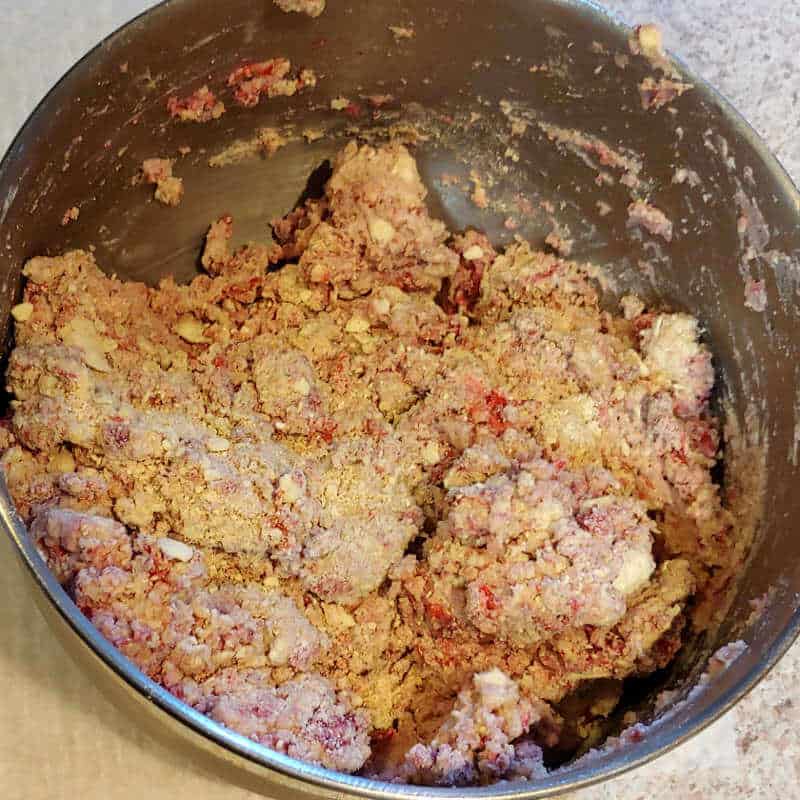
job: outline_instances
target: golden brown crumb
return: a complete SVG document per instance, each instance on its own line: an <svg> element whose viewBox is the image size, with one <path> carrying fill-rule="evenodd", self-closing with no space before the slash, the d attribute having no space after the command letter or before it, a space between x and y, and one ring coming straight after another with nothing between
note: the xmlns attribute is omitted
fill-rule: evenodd
<svg viewBox="0 0 800 800"><path fill-rule="evenodd" d="M66 210L64 214L61 221L61 225L65 226L78 219L80 213L80 209L76 206L72 206L72 207Z"/></svg>
<svg viewBox="0 0 800 800"><path fill-rule="evenodd" d="M182 99L172 96L168 98L167 109L171 117L185 122L190 121L203 123L218 119L225 113L225 106L208 87L204 85L193 93Z"/></svg>
<svg viewBox="0 0 800 800"><path fill-rule="evenodd" d="M233 90L234 98L239 105L248 108L257 106L263 94L268 98L294 95L302 90L316 86L317 77L312 69L302 69L296 78L291 76L292 68L291 62L285 58L272 58L262 62L248 62L230 73L227 80L228 86Z"/></svg>
<svg viewBox="0 0 800 800"><path fill-rule="evenodd" d="M643 109L648 110L657 110L663 107L689 90L695 87L691 84L662 78L658 79L648 76L638 85Z"/></svg>
<svg viewBox="0 0 800 800"><path fill-rule="evenodd" d="M302 131L303 137L307 143L311 143L320 139L324 137L325 134L323 130L318 128L307 128Z"/></svg>
<svg viewBox="0 0 800 800"><path fill-rule="evenodd" d="M274 0L275 4L283 11L287 13L293 12L305 14L313 18L319 17L325 9L326 5L326 0Z"/></svg>
<svg viewBox="0 0 800 800"><path fill-rule="evenodd" d="M155 199L163 204L170 206L176 206L181 202L184 192L183 179L171 175L170 177L158 182L154 194Z"/></svg>
<svg viewBox="0 0 800 800"><path fill-rule="evenodd" d="M660 70L669 79L680 80L681 76L675 65L665 52L663 45L663 36L661 30L653 23L635 26L628 40L630 52L634 55L639 55L646 59L654 69ZM623 65L618 62L619 67Z"/></svg>
<svg viewBox="0 0 800 800"><path fill-rule="evenodd" d="M264 128L259 131L258 139L263 152L269 157L273 156L278 150L288 144L288 139L284 136L276 128Z"/></svg>
<svg viewBox="0 0 800 800"><path fill-rule="evenodd" d="M483 209L487 208L489 203L488 196L483 181L476 171L472 170L470 173L470 180L472 183L474 188L470 198L477 207Z"/></svg>
<svg viewBox="0 0 800 800"><path fill-rule="evenodd" d="M411 39L416 35L415 31L412 27L402 26L387 26L397 42L406 39Z"/></svg>
<svg viewBox="0 0 800 800"><path fill-rule="evenodd" d="M181 201L184 191L183 179L173 176L172 171L173 162L169 159L151 158L143 162L141 172L143 179L146 183L155 184L154 198L163 204L170 206L177 206Z"/></svg>

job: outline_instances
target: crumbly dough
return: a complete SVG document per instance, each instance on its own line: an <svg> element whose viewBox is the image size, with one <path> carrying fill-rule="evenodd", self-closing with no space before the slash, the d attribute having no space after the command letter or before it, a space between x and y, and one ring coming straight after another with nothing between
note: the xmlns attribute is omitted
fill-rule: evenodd
<svg viewBox="0 0 800 800"><path fill-rule="evenodd" d="M305 14L313 18L319 17L325 9L326 5L326 0L274 0L274 3L283 11L287 13L293 12Z"/></svg>
<svg viewBox="0 0 800 800"><path fill-rule="evenodd" d="M338 770L425 784L460 785L540 776L546 748L560 747L614 708L620 680L666 667L680 647L684 628L717 602L732 578L735 531L710 472L717 459L719 427L708 406L715 376L695 318L650 309L629 295L619 316L602 309L593 281L582 266L518 241L500 253L476 230L454 236L428 214L425 189L410 151L398 143L375 148L349 143L337 157L325 194L273 222L275 244L230 249L234 220L226 215L210 225L202 260L206 273L184 286L165 278L156 289L106 276L88 251L30 259L24 299L15 309L16 343L7 369L12 415L0 428L1 464L16 505L53 572L105 637L176 696L230 728L282 752ZM288 63L237 75L239 101L255 102L288 72ZM157 183L170 177L170 161L145 162L144 173ZM596 686L596 703L566 705L576 692L591 696Z"/></svg>
<svg viewBox="0 0 800 800"><path fill-rule="evenodd" d="M183 197L184 191L183 179L172 175L173 162L169 159L157 158L144 159L141 170L142 177L146 183L155 185L154 198L164 205L173 206L179 205Z"/></svg>
<svg viewBox="0 0 800 800"><path fill-rule="evenodd" d="M657 110L667 105L690 89L694 88L692 84L663 78L657 79L648 75L639 85L639 91L643 109L648 110Z"/></svg>
<svg viewBox="0 0 800 800"><path fill-rule="evenodd" d="M168 98L167 109L171 117L183 121L189 121L203 123L220 118L225 112L225 106L205 84L187 97L180 99L173 95Z"/></svg>
<svg viewBox="0 0 800 800"><path fill-rule="evenodd" d="M62 217L61 224L62 226L66 226L75 221L79 218L80 213L80 209L76 206L72 206L65 211Z"/></svg>
<svg viewBox="0 0 800 800"><path fill-rule="evenodd" d="M317 76L312 69L301 69L296 78L291 76L292 66L287 58L274 58L261 62L247 63L231 72L228 77L227 84L233 91L234 100L243 107L254 107L258 104L262 95L271 98L281 96L292 96L303 89L315 87L317 80Z"/></svg>

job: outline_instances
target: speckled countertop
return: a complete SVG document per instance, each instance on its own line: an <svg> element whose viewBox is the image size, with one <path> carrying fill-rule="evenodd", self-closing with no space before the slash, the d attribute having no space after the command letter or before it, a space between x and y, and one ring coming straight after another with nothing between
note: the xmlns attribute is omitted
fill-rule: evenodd
<svg viewBox="0 0 800 800"><path fill-rule="evenodd" d="M137 729L93 687L90 680L65 655L34 607L5 537L0 536L0 683L0 796L5 800L130 800L192 797L201 800L243 800L256 797L199 771L196 765L170 760L170 755ZM668 47L720 90L743 112L796 180L800 179L800 4L795 0L611 0L605 5L629 22L655 21L663 28ZM568 800L634 800L675 796L681 800L719 800L731 798L800 798L800 642L765 680L736 708L688 744L642 768L606 784L570 795ZM5 37L0 53L0 150L4 150L30 110L60 75L90 47L120 24L154 3L145 0L100 0L84 6L63 0L28 0L26 5L0 0Z"/></svg>

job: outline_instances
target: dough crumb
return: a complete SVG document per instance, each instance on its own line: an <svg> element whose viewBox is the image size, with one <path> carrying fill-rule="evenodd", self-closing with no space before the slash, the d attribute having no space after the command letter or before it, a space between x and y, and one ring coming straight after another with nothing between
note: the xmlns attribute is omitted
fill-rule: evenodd
<svg viewBox="0 0 800 800"><path fill-rule="evenodd" d="M673 223L660 209L642 200L636 200L628 206L628 227L643 228L649 233L655 236L659 236L668 242L672 242L673 232Z"/></svg>
<svg viewBox="0 0 800 800"><path fill-rule="evenodd" d="M321 128L305 128L302 132L303 137L307 143L312 143L324 137L325 133Z"/></svg>
<svg viewBox="0 0 800 800"><path fill-rule="evenodd" d="M218 119L225 113L225 106L205 84L187 97L180 99L174 95L169 97L167 101L167 109L171 117L185 122L189 121L203 123Z"/></svg>
<svg viewBox="0 0 800 800"><path fill-rule="evenodd" d="M632 35L629 40L629 45L631 52L635 55L642 55L650 59L657 59L663 57L664 53L663 48L663 37L659 28L654 24L643 24L635 27Z"/></svg>
<svg viewBox="0 0 800 800"><path fill-rule="evenodd" d="M646 110L657 110L663 107L686 92L694 88L692 84L662 78L658 79L648 76L639 85L642 108Z"/></svg>
<svg viewBox="0 0 800 800"><path fill-rule="evenodd" d="M520 697L519 687L501 670L495 669L472 676L472 685L459 694L454 709L428 745L419 744L410 749L400 770L401 777L408 782L444 786L466 786L499 780L532 779L546 775L541 748L531 741L517 741L545 718L552 717L545 703Z"/></svg>
<svg viewBox="0 0 800 800"><path fill-rule="evenodd" d="M11 314L14 320L18 323L26 323L31 317L35 308L31 302L23 302L12 307Z"/></svg>
<svg viewBox="0 0 800 800"><path fill-rule="evenodd" d="M182 178L172 176L158 182L154 194L155 199L165 205L174 207L180 204L184 193L184 186Z"/></svg>
<svg viewBox="0 0 800 800"><path fill-rule="evenodd" d="M80 210L77 206L72 206L64 212L63 217L62 215L61 225L65 226L78 219L79 218Z"/></svg>
<svg viewBox="0 0 800 800"><path fill-rule="evenodd" d="M745 306L757 312L763 312L767 306L767 300L766 285L764 281L747 278L745 282Z"/></svg>
<svg viewBox="0 0 800 800"><path fill-rule="evenodd" d="M258 138L262 150L268 157L272 157L279 149L287 145L289 141L286 137L282 135L280 131L274 128L264 128L259 131Z"/></svg>
<svg viewBox="0 0 800 800"><path fill-rule="evenodd" d="M694 188L702 184L702 180L696 171L684 167L680 167L675 170L672 179L672 183L681 185L687 183L690 187Z"/></svg>
<svg viewBox="0 0 800 800"><path fill-rule="evenodd" d="M388 29L392 34L397 42L415 37L416 33L413 27L395 26L389 25Z"/></svg>
<svg viewBox="0 0 800 800"><path fill-rule="evenodd" d="M146 183L155 184L154 196L157 201L169 206L176 206L180 203L184 193L183 179L173 176L172 171L173 162L169 159L155 158L145 159L142 165L141 172L143 178Z"/></svg>
<svg viewBox="0 0 800 800"><path fill-rule="evenodd" d="M283 11L287 13L293 12L305 14L313 18L319 17L325 9L326 5L326 0L274 0L275 4Z"/></svg>
<svg viewBox="0 0 800 800"><path fill-rule="evenodd" d="M317 76L312 69L303 69L295 79L291 77L291 62L285 58L273 58L260 62L249 62L231 72L227 80L227 85L233 89L234 98L239 105L248 108L255 107L259 102L262 95L271 98L282 96L292 96L306 88L313 88L317 82Z"/></svg>
<svg viewBox="0 0 800 800"><path fill-rule="evenodd" d="M472 170L470 173L470 180L473 185L473 190L470 196L471 200L475 206L481 209L486 209L489 204L489 199L482 179L476 171Z"/></svg>
<svg viewBox="0 0 800 800"><path fill-rule="evenodd" d="M662 31L654 24L643 24L635 27L628 39L629 49L632 54L641 56L647 60L653 68L662 71L666 77L679 81L682 77L676 66L664 51Z"/></svg>
<svg viewBox="0 0 800 800"><path fill-rule="evenodd" d="M574 240L565 235L559 230L549 232L545 238L545 244L551 248L555 252L564 257L571 255L574 245Z"/></svg>

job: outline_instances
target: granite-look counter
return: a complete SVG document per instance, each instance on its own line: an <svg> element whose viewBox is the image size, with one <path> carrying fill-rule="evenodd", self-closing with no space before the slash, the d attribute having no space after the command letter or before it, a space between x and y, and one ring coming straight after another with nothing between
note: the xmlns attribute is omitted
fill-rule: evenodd
<svg viewBox="0 0 800 800"><path fill-rule="evenodd" d="M201 800L243 800L254 796L203 773L198 765L170 760L170 754L136 728L92 686L91 681L65 655L33 604L5 536L0 536L0 679L3 695L0 716L0 796L5 800L130 800L193 797ZM797 181L800 177L800 4L795 0L752 0L747 4L730 0L608 0L612 10L630 22L655 21L663 28L668 47L727 96L765 139ZM771 675L732 711L692 741L643 768L608 783L570 795L570 800L632 800L670 797L691 800L800 797L800 694L800 643L791 650ZM153 3L146 0L100 0L88 6L57 0L31 0L25 5L2 0L4 43L0 51L0 92L4 113L0 119L0 145L4 150L28 113L59 76L89 48L123 22Z"/></svg>

